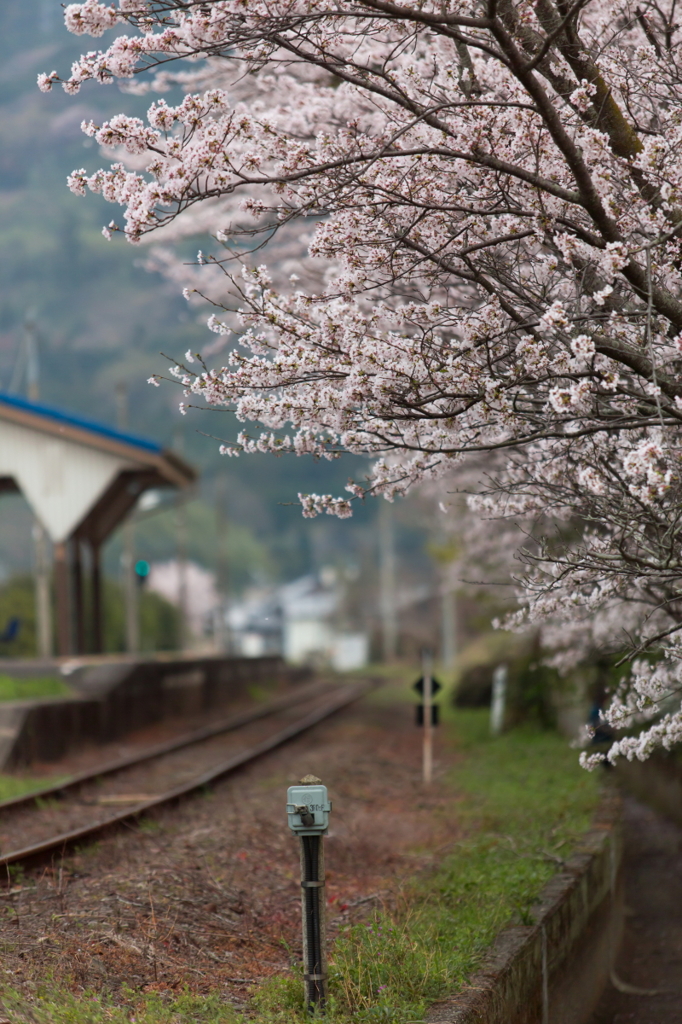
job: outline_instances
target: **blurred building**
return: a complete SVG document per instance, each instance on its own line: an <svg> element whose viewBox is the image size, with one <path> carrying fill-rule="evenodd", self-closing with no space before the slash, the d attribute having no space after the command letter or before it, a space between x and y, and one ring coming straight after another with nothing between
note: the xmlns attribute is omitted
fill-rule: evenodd
<svg viewBox="0 0 682 1024"><path fill-rule="evenodd" d="M244 600L230 609L228 619L231 642L235 652L244 656L258 656L266 654L282 654L289 663L329 666L338 671L348 671L363 667L369 661L370 641L368 632L346 629L344 611L345 589L334 570L326 569L275 588L253 592Z"/></svg>
<svg viewBox="0 0 682 1024"><path fill-rule="evenodd" d="M147 580L147 589L157 593L186 614L188 628L192 638L200 638L213 632L216 612L221 607L222 598L217 588L215 574L193 561L188 561L184 564L175 558L164 562L152 563Z"/></svg>

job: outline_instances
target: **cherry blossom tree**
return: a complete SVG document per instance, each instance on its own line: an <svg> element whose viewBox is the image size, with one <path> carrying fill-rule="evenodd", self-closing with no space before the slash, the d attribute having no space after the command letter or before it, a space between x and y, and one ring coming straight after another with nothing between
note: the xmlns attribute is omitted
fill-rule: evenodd
<svg viewBox="0 0 682 1024"><path fill-rule="evenodd" d="M45 92L58 82L73 94L87 81L122 81L139 93L181 83L189 91L176 107L157 97L144 120L123 114L83 130L121 158L93 174L76 170L68 181L74 193L96 192L123 208L123 221L108 226L136 243L151 232L210 230L216 249L199 257L213 291L196 286L216 307L207 324L224 342L222 365L211 366L191 353L174 369L188 396L234 410L239 420L261 425L223 449L305 454L334 459L342 450L373 457L367 481L348 483L348 496L300 495L304 515L350 515L352 502L370 493L392 498L428 481L453 477L474 460L484 467L472 505L482 517L524 524L521 621L545 622L568 657L595 643L619 652L632 666L608 713L620 727L651 718L635 737L621 738L610 755L639 756L681 740L680 458L682 326L682 54L675 0L122 0L110 6L89 0L65 8L70 31L96 37L115 29L110 47L85 54L62 80L56 71L38 78ZM276 248L282 238L306 248L299 275L285 275Z"/></svg>

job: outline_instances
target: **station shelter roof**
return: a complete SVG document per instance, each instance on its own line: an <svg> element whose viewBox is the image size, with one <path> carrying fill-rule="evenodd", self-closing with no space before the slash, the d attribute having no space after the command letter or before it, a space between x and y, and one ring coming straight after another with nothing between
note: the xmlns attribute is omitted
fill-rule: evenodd
<svg viewBox="0 0 682 1024"><path fill-rule="evenodd" d="M74 537L99 546L134 506L143 491L163 487L185 488L196 479L196 472L182 458L152 441L19 396L0 392L0 491L20 491L55 544Z"/></svg>

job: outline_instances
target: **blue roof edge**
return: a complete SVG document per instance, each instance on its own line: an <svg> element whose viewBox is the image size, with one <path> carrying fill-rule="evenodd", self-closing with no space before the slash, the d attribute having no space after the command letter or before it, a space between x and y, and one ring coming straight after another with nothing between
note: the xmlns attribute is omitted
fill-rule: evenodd
<svg viewBox="0 0 682 1024"><path fill-rule="evenodd" d="M147 439L120 431L103 424L64 411L41 403L32 401L17 395L0 392L0 403L7 405L66 424L77 427L108 438L156 453L163 452L163 446Z"/></svg>

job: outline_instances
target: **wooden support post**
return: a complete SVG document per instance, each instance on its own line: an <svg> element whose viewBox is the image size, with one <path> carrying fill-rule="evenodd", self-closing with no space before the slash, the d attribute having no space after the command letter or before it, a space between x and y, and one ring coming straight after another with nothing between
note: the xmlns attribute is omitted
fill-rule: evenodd
<svg viewBox="0 0 682 1024"><path fill-rule="evenodd" d="M126 649L128 653L138 653L140 645L139 610L139 591L135 573L135 527L130 514L123 525L123 557L125 612L126 642Z"/></svg>
<svg viewBox="0 0 682 1024"><path fill-rule="evenodd" d="M71 564L73 607L74 644L74 653L81 654L85 653L85 611L82 554L81 541L77 538L73 538L71 542L72 553Z"/></svg>
<svg viewBox="0 0 682 1024"><path fill-rule="evenodd" d="M52 614L49 559L48 550L48 536L40 521L36 517L33 527L35 558L35 592L37 655L42 658L50 658L53 653Z"/></svg>
<svg viewBox="0 0 682 1024"><path fill-rule="evenodd" d="M104 649L103 595L102 590L102 583L100 549L99 545L91 543L91 596L92 614L92 643L93 653L103 653Z"/></svg>
<svg viewBox="0 0 682 1024"><path fill-rule="evenodd" d="M68 550L66 542L61 542L54 545L54 571L57 631L57 651L60 656L66 656L72 653L70 586Z"/></svg>

